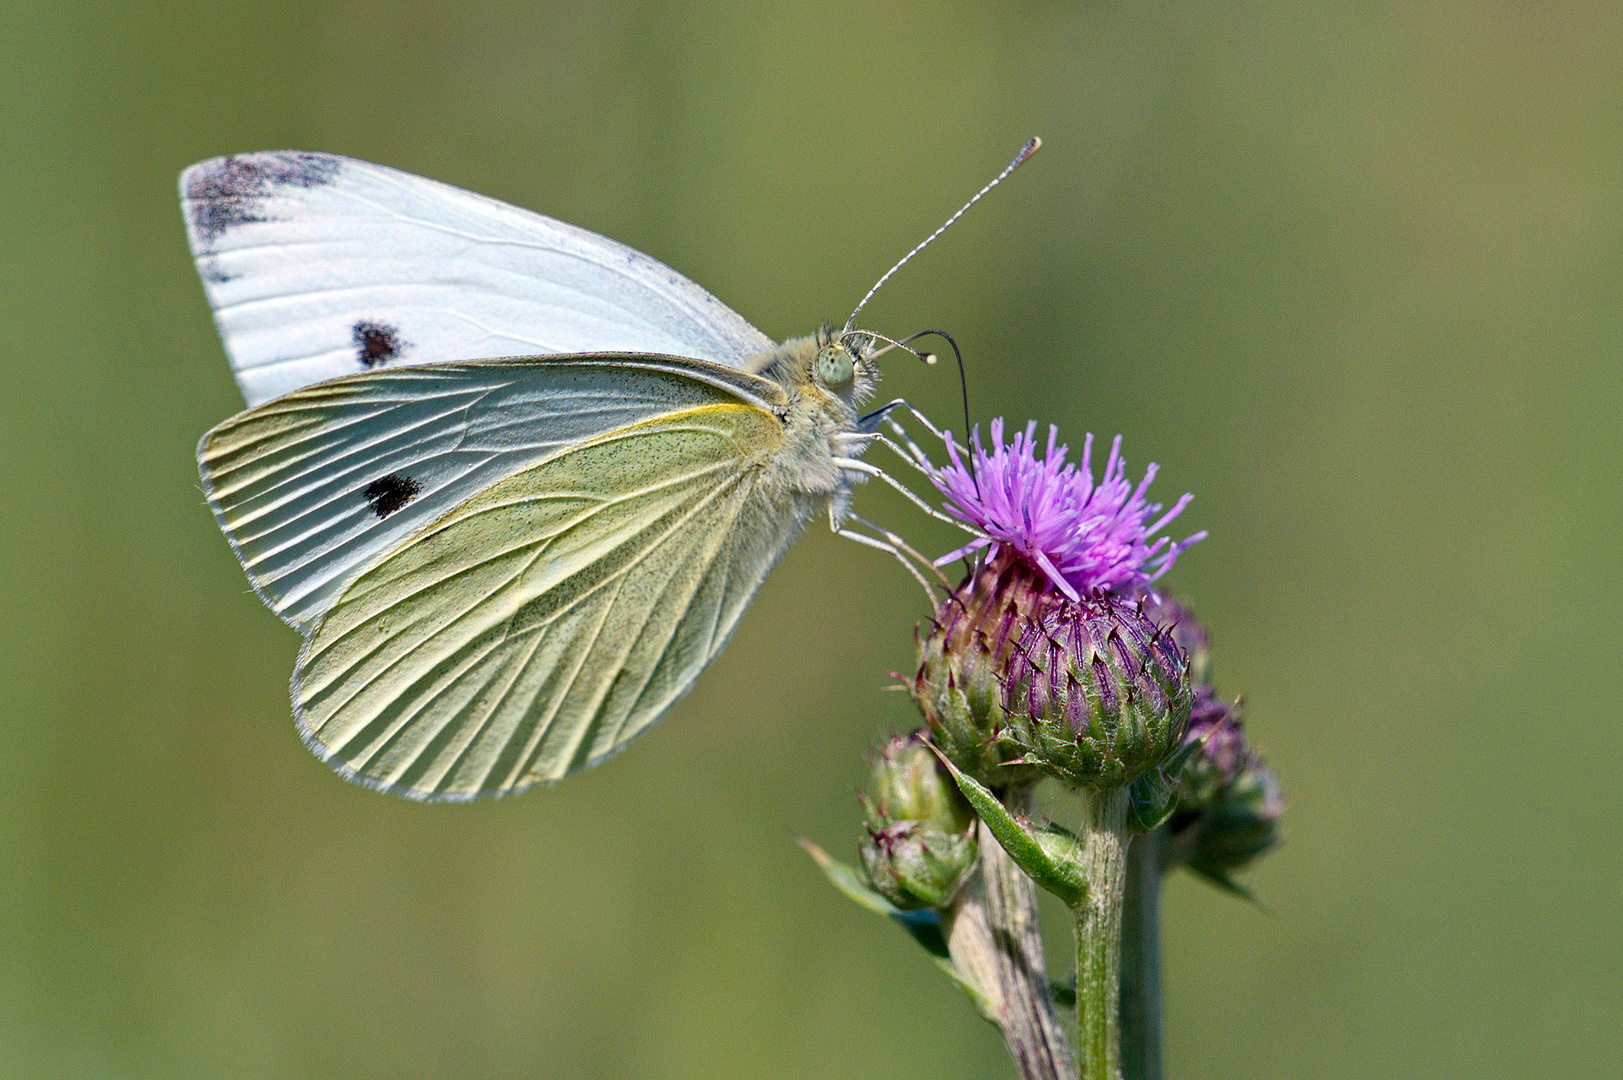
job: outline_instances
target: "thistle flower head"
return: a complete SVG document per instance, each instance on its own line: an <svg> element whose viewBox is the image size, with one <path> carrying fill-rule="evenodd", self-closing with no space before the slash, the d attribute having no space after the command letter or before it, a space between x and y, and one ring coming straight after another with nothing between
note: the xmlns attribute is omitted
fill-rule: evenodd
<svg viewBox="0 0 1623 1080"><path fill-rule="evenodd" d="M948 464L938 468L917 457L953 514L981 535L938 561L937 566L976 553L973 572L941 606L920 643L920 666L911 687L939 747L962 770L991 787L1025 784L1044 774L1063 775L1073 783L1121 784L1154 766L1177 745L1189 709L1187 664L1177 642L1146 619L1141 601L1181 552L1205 533L1175 543L1158 533L1179 515L1191 498L1187 493L1168 510L1145 499L1157 468L1152 464L1136 485L1128 481L1117 437L1098 480L1094 478L1090 435L1079 463L1071 463L1054 427L1039 458L1034 421L1005 444L1003 421L992 421L990 451L973 431L968 461L950 436L946 437ZM1035 685L1032 659L1053 642L1065 642L1049 673L1053 692ZM1116 666L1101 676L1092 660Z"/></svg>
<svg viewBox="0 0 1623 1080"><path fill-rule="evenodd" d="M1005 444L1003 420L991 422L992 450L983 447L978 427L972 432L970 454L973 467L965 463L952 439L947 439L948 464L929 473L933 484L948 497L947 511L985 534L937 561L937 566L986 548L994 556L1005 550L1038 569L1051 586L1070 600L1101 590L1122 594L1143 588L1168 571L1182 551L1206 535L1203 531L1176 543L1158 533L1180 514L1193 496L1185 493L1168 511L1144 498L1158 468L1152 463L1136 486L1128 480L1118 435L1097 483L1092 472L1092 435L1086 437L1080 463L1067 462L1068 447L1058 443L1057 428L1052 426L1040 460L1037 455L1035 420Z"/></svg>
<svg viewBox="0 0 1623 1080"><path fill-rule="evenodd" d="M1168 631L1190 662L1190 682L1197 686L1212 682L1212 670L1210 640L1207 630L1194 616L1187 604L1158 589L1145 589L1138 594L1142 610L1155 623Z"/></svg>
<svg viewBox="0 0 1623 1080"><path fill-rule="evenodd" d="M957 767L988 787L999 789L1035 783L1042 776L1035 768L1008 764L1021 756L1021 748L1010 740L1003 707L1003 673L1026 626L1048 600L1044 580L1032 567L1003 552L982 563L953 593L941 602L932 620L918 628L919 655L917 672L907 686L926 719L933 742Z"/></svg>

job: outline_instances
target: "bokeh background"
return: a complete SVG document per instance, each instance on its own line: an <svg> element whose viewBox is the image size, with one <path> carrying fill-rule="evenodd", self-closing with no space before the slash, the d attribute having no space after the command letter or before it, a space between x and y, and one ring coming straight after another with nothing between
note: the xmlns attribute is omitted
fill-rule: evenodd
<svg viewBox="0 0 1623 1080"><path fill-rule="evenodd" d="M606 767L513 800L462 807L417 806L346 785L306 753L291 728L285 687L298 639L254 599L196 488L195 439L240 406L186 249L173 187L183 165L225 152L292 147L357 155L483 192L613 235L683 270L779 339L844 315L878 274L1038 134L1047 148L873 301L866 322L891 334L944 325L966 346L974 411L1124 437L1130 464L1162 463L1161 495L1198 494L1183 523L1212 531L1172 575L1215 634L1220 687L1238 693L1290 796L1289 843L1249 876L1266 914L1180 876L1167 896L1168 1064L1174 1078L1602 1076L1623 1055L1623 742L1618 717L1623 366L1623 9L1612 3L797 2L494 3L322 2L7 3L0 41L0 302L6 343L0 409L0 1075L37 1078L1011 1077L998 1038L899 932L835 895L790 840L799 832L851 853L867 743L912 719L886 673L908 665L922 597L889 559L812 529L766 586L727 653L657 730ZM958 428L950 375L894 362L886 385ZM928 548L957 542L884 492L863 492L860 505Z"/></svg>

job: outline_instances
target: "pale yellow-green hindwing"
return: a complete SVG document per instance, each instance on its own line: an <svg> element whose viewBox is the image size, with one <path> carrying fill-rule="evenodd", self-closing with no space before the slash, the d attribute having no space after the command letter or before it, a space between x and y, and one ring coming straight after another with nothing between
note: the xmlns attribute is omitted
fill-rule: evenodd
<svg viewBox="0 0 1623 1080"><path fill-rule="evenodd" d="M684 357L626 354L537 357L423 365L338 379L299 390L230 419L203 437L198 454L208 500L261 597L307 636L292 683L296 720L311 749L348 778L413 798L453 800L513 792L601 761L658 719L718 653L763 579L814 514L843 507L857 473L838 464L863 452L856 409L877 380L866 350L824 334L785 342L738 368Z"/></svg>

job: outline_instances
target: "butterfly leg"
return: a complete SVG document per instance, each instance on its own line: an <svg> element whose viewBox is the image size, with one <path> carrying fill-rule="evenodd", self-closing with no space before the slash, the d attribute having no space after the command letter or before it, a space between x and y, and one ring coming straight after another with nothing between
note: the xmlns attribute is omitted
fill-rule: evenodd
<svg viewBox="0 0 1623 1080"><path fill-rule="evenodd" d="M908 544L899 536L852 512L848 517L876 533L899 552L904 554L930 570L941 584L950 588L952 584L929 559Z"/></svg>
<svg viewBox="0 0 1623 1080"><path fill-rule="evenodd" d="M904 398L897 398L860 417L857 423L858 430L866 434L876 433L881 423L887 423L924 462L928 457L914 444L912 439L890 414L897 409L905 409L933 435L944 443L951 441L948 434L937 428L929 418ZM968 453L967 447L954 443L961 453Z"/></svg>
<svg viewBox="0 0 1623 1080"><path fill-rule="evenodd" d="M830 505L830 527L835 534L891 554L903 565L925 591L932 606L937 603L937 596L928 581L904 551L919 560L920 565L928 566L945 584L947 579L922 556L894 534L880 528L854 514L848 516L881 535L885 539L876 539L841 525L835 507Z"/></svg>
<svg viewBox="0 0 1623 1080"><path fill-rule="evenodd" d="M858 427L871 423L872 431L864 428L862 437L881 443L916 470L931 479L938 473L927 453L920 447L910 434L890 413L896 408L905 408L932 434L966 456L969 450L935 427L930 419L904 399L896 399L860 419ZM881 422L887 425L902 443L897 444L877 430Z"/></svg>
<svg viewBox="0 0 1623 1080"><path fill-rule="evenodd" d="M979 537L979 532L967 526L964 522L949 516L932 507L915 493L878 467L854 458L834 457L833 461L837 466L880 479L903 495L917 507L933 518L950 524ZM883 436L875 436L883 442L890 444Z"/></svg>

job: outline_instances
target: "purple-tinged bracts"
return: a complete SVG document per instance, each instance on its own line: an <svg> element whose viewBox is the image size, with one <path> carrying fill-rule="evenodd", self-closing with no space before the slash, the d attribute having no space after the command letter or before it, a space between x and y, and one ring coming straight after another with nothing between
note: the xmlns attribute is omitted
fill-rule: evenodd
<svg viewBox="0 0 1623 1080"><path fill-rule="evenodd" d="M1141 604L1099 590L1077 600L1050 603L1024 630L1005 675L1005 705L1015 741L1023 746L1025 760L1077 787L1121 788L1165 760L1181 743L1192 703L1187 660L1170 633L1148 618Z"/></svg>

